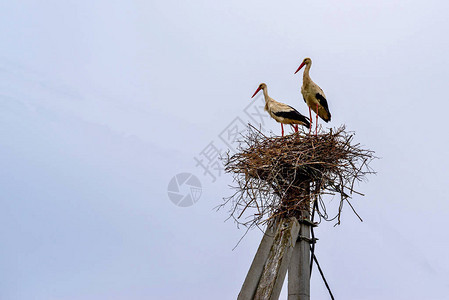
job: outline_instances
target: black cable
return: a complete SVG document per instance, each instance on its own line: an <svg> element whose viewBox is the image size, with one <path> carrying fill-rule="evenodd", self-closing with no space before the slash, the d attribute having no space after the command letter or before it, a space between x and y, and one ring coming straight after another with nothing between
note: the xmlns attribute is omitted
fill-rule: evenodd
<svg viewBox="0 0 449 300"><path fill-rule="evenodd" d="M313 254L313 259L315 262L317 266L321 276L324 282L329 293L332 300L334 300L334 297L328 284L325 278L324 273L323 273L321 268L319 264L315 254Z"/></svg>
<svg viewBox="0 0 449 300"><path fill-rule="evenodd" d="M311 251L310 268L310 277L312 274L313 260L315 248L315 244L316 242L314 232L314 226L311 226L311 234L312 240ZM315 210L317 207L317 203L315 199L313 206L311 221L313 223L314 220Z"/></svg>

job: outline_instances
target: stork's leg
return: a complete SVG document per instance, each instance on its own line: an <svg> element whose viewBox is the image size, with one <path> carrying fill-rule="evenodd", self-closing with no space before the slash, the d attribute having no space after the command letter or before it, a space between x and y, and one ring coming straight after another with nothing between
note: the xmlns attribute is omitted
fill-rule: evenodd
<svg viewBox="0 0 449 300"><path fill-rule="evenodd" d="M317 133L318 119L318 104L316 104L316 134L315 134L317 137Z"/></svg>
<svg viewBox="0 0 449 300"><path fill-rule="evenodd" d="M294 129L295 127L295 132L298 132L298 124L295 124Z"/></svg>
<svg viewBox="0 0 449 300"><path fill-rule="evenodd" d="M282 136L284 136L284 130L283 125L281 122Z"/></svg>
<svg viewBox="0 0 449 300"><path fill-rule="evenodd" d="M310 134L312 126L312 118L311 109L309 105L309 117L310 115L309 121L310 119L309 134Z"/></svg>

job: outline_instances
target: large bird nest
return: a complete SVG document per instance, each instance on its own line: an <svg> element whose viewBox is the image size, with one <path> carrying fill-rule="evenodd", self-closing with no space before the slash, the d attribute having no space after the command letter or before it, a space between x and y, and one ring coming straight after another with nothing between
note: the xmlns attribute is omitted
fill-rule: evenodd
<svg viewBox="0 0 449 300"><path fill-rule="evenodd" d="M358 143L353 143L354 133L345 131L345 126L316 135L307 133L303 131L283 137L267 136L253 126L249 125L249 129L242 139L238 153L224 157L225 171L233 174L236 192L220 206L231 205L230 215L238 224L250 227L262 225L268 221L274 221L281 217L295 216L300 218L309 214L312 210L317 212L321 219L328 220L336 220L336 224L340 224L340 220L343 204L347 202L356 215L360 218L349 201L353 194L363 195L355 190L355 183L364 180L367 174L375 173L368 165L375 157L373 151L365 149ZM334 215L329 217L323 197L339 197L339 207Z"/></svg>

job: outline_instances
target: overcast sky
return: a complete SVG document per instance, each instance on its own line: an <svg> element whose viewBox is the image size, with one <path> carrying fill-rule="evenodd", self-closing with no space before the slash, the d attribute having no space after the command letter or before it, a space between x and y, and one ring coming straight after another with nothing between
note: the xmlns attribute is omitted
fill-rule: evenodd
<svg viewBox="0 0 449 300"><path fill-rule="evenodd" d="M448 102L445 89L449 78L448 2L442 1L224 1L161 1L4 1L0 6L0 240L0 299L235 299L261 239L259 230L250 231L237 248L232 250L245 231L226 219L227 211L213 209L232 193L230 176L218 173L214 182L194 161L211 142L223 150L227 147L222 138L226 128L236 120L249 121L244 110L254 100L249 99L261 81L267 83L270 96L307 113L300 91L302 75L292 75L304 57L312 57L311 78L325 90L333 120L326 127L345 125L356 134L356 140L382 157L371 165L379 173L358 187L367 196L354 198L352 202L364 220L362 224L346 206L340 227L325 222L315 231L319 241L315 250L336 299L447 299L449 291L448 151L449 137L446 128ZM185 172L194 174L203 185L200 200L190 207L178 207L170 201L166 188L174 175ZM330 299L315 269L311 285L313 299ZM269 119L265 128L280 135L280 125ZM335 210L339 204L335 199L328 206Z"/></svg>

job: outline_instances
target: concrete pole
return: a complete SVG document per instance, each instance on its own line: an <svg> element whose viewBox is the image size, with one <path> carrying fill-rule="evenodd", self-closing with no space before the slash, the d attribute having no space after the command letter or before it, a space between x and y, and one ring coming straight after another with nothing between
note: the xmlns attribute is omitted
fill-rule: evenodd
<svg viewBox="0 0 449 300"><path fill-rule="evenodd" d="M310 225L301 222L300 227L300 237L297 242L293 251L288 270L288 300L310 300L310 242L305 239L310 239Z"/></svg>
<svg viewBox="0 0 449 300"><path fill-rule="evenodd" d="M278 300L290 261L293 250L299 231L299 225L297 220L293 216L289 219L282 219L276 233L270 253L266 263L255 294L253 299L262 300Z"/></svg>
<svg viewBox="0 0 449 300"><path fill-rule="evenodd" d="M306 181L303 185L304 195L306 200L301 210L301 215L299 220L300 224L299 236L293 251L288 270L288 300L310 300L310 222L310 183Z"/></svg>

